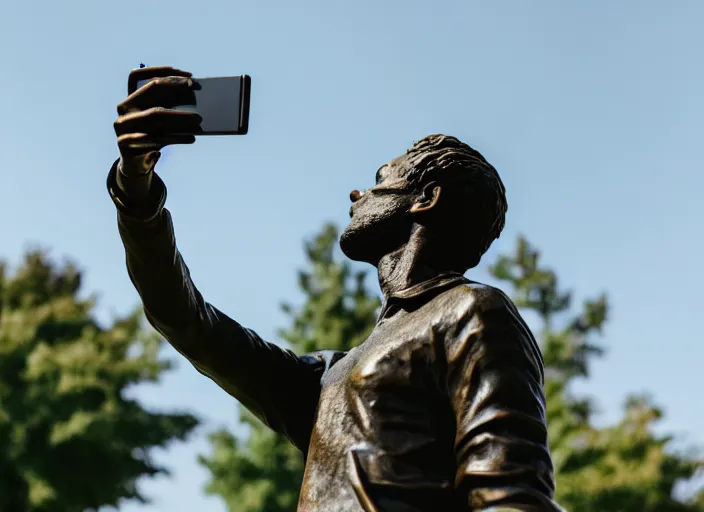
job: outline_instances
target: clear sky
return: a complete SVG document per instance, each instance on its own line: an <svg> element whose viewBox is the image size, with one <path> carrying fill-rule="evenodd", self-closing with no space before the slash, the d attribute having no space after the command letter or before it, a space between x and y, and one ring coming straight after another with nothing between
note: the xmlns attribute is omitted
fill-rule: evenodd
<svg viewBox="0 0 704 512"><path fill-rule="evenodd" d="M593 379L579 388L598 398L604 423L615 419L627 392L649 390L667 411L662 428L704 445L702 302L704 118L704 3L697 0L672 2L456 1L201 1L166 0L105 2L69 0L63 2L4 0L0 9L0 179L0 256L16 263L27 244L37 243L76 259L86 271L86 291L99 291L101 318L130 310L139 300L127 277L113 209L105 189L105 176L117 153L112 125L117 104L125 95L127 73L141 63L181 67L200 77L248 73L253 79L250 133L244 137L215 137L168 151L159 166L166 182L179 245L197 284L210 302L271 340L285 319L277 307L281 300L298 300L295 269L304 262L301 240L317 231L324 221L346 222L350 189L371 186L377 167L429 133L450 133L478 148L497 167L507 187L509 207L506 229L485 260L513 247L517 233L525 233L580 299L607 290L614 309L603 339L609 355L594 367ZM155 500L150 507L124 506L125 512L191 510L224 512L219 500L201 495L206 473L196 464L196 454L208 450L203 434L220 425L235 426L236 402L183 362L161 385L135 390L146 403L156 407L182 407L204 416L206 424L193 441L157 455L173 472L173 478L145 482L142 489ZM470 276L484 280L481 269Z"/></svg>

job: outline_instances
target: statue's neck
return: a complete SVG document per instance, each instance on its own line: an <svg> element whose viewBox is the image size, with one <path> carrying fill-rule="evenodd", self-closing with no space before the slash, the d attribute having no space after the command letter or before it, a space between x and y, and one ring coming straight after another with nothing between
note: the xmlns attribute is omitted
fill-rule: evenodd
<svg viewBox="0 0 704 512"><path fill-rule="evenodd" d="M404 290L433 278L440 274L440 269L435 268L426 261L428 241L424 228L420 227L413 231L408 242L394 251L382 257L377 265L379 282L382 293L387 298Z"/></svg>

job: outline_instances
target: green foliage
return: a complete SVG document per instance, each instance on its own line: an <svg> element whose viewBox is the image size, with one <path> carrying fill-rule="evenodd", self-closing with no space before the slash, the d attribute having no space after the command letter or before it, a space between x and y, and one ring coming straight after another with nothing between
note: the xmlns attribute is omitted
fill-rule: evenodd
<svg viewBox="0 0 704 512"><path fill-rule="evenodd" d="M364 285L367 271L354 272L347 261L340 262L333 256L339 234L333 225L327 224L314 240L305 244L306 256L311 267L310 271L299 271L299 286L307 298L304 304L298 311L286 303L282 308L294 319L291 329L280 331L281 337L291 345L293 349L304 353L326 349L346 351L363 342L372 330L375 323L380 303L378 298L369 294Z"/></svg>
<svg viewBox="0 0 704 512"><path fill-rule="evenodd" d="M590 399L573 395L571 385L576 379L589 377L591 363L605 351L593 341L604 327L609 309L605 295L585 301L577 312L573 312L572 294L561 290L554 272L539 266L539 253L520 237L515 254L500 257L490 269L493 276L511 288L513 299L521 310L539 318L540 328L536 335L541 343L545 361L550 440L558 484L557 500L570 512L704 512L704 493L684 504L672 498L675 482L689 478L702 466L703 461L671 452L669 437L655 435L653 426L663 413L645 397L630 397L620 422L607 428L596 428L592 423L594 405ZM374 325L379 301L363 290L364 273L353 274L346 264L337 262L332 255L337 233L333 227L327 225L322 233L306 247L310 270L299 274L299 282L307 298L301 309L285 308L292 316L292 327L282 332L282 337L300 353L325 348L346 350L362 341ZM211 436L213 452L209 458L200 458L212 473L208 491L224 498L231 512L291 512L295 510L303 468L301 456L285 439L272 433L245 411L241 419L252 428L248 442L242 443L225 430Z"/></svg>
<svg viewBox="0 0 704 512"><path fill-rule="evenodd" d="M0 455L0 510L10 512L57 512L95 510L104 505L117 506L121 499L147 500L137 491L136 482L139 477L164 473L165 469L155 465L149 455L149 448L165 446L172 439L184 439L198 422L190 415L149 412L124 394L127 387L144 382L156 382L170 365L156 357L162 340L141 330L139 310L118 320L107 328L99 326L93 316L94 298L80 300L81 273L72 265L55 266L42 251L26 253L23 264L12 276L8 276L6 267L0 264L0 435L3 445Z"/></svg>
<svg viewBox="0 0 704 512"><path fill-rule="evenodd" d="M364 286L366 272L354 272L348 263L339 261L334 254L338 233L334 226L327 224L316 237L305 245L309 269L299 272L299 284L307 299L299 309L285 304L282 309L293 319L290 329L280 331L280 335L298 354L324 349L347 350L362 342L373 328L380 303L378 298L369 294ZM232 512L289 512L295 510L303 473L303 461L300 452L281 436L275 434L245 410L240 408L240 418L250 429L250 438L244 445L225 429L211 434L212 456L199 458L211 473L211 480L207 487L207 493L221 495Z"/></svg>
<svg viewBox="0 0 704 512"><path fill-rule="evenodd" d="M594 427L591 420L594 406L591 400L574 396L569 387L577 378L588 378L591 360L603 354L603 349L592 342L595 335L600 333L607 319L608 303L605 296L585 301L579 313L571 314L572 293L560 291L555 273L539 266L539 253L529 245L525 239L519 238L515 254L501 257L490 269L495 277L511 285L515 302L521 308L536 314L541 323L540 338L546 369L546 391L551 448L556 469L558 501L570 512L616 511L621 512L687 512L704 511L704 495L700 494L685 504L672 498L675 482L692 477L704 464L704 460L672 452L669 448L671 437L657 435L652 429L663 413L645 396L633 396L628 399L622 419L615 425L601 429Z"/></svg>
<svg viewBox="0 0 704 512"><path fill-rule="evenodd" d="M229 511L295 511L303 472L303 462L301 454L285 437L275 434L250 413L240 407L240 420L249 427L250 435L247 442L243 443L226 430L217 431L209 436L212 448L212 456L208 458L201 456L200 461L210 470L211 480L207 487L207 493L221 496L225 500Z"/></svg>

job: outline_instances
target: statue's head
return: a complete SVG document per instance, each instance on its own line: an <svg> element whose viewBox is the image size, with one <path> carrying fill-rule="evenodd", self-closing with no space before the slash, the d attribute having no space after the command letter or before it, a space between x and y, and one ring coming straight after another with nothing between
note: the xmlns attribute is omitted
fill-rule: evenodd
<svg viewBox="0 0 704 512"><path fill-rule="evenodd" d="M442 270L465 271L476 266L493 241L498 238L504 225L507 206L504 186L497 172L480 153L453 137L441 135L431 135L415 143L404 155L394 159L380 168L377 173L375 186L363 192L353 191L350 196L353 203L350 211L351 221L342 234L340 244L343 251L349 258L377 265L382 257L395 251L408 243L415 230L422 226L426 241L425 254Z"/></svg>

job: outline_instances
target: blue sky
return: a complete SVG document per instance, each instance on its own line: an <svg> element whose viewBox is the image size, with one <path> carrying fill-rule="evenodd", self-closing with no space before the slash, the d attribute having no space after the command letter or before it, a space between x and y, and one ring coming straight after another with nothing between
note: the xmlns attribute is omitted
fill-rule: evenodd
<svg viewBox="0 0 704 512"><path fill-rule="evenodd" d="M38 243L77 260L86 272L86 291L99 291L101 319L129 311L138 301L126 273L112 205L105 191L105 176L117 153L112 127L116 105L125 95L127 73L139 64L172 65L203 76L249 73L253 78L250 133L244 137L215 137L168 151L159 166L167 187L179 245L197 284L209 301L270 340L285 320L277 305L283 300L298 300L295 271L303 262L302 239L315 233L325 220L345 223L350 189L371 186L377 166L403 152L415 139L438 132L454 135L478 148L500 171L508 191L509 210L505 232L484 261L512 248L518 233L526 234L579 299L607 291L614 307L603 340L609 355L594 366L593 379L579 388L599 399L602 423L616 419L627 392L648 390L666 409L662 429L683 435L684 442L704 443L704 414L695 390L704 388L704 349L701 340L704 235L703 174L704 66L702 62L704 3L693 1L558 2L390 1L329 2L238 1L62 2L5 0L0 21L2 119L0 123L0 256L16 263L26 246ZM220 425L235 427L236 402L180 360L178 369L157 385L135 391L151 406L184 408L202 414L207 424L192 441L157 456L173 470L173 478L145 482L142 489L155 500L151 506L126 505L125 512L188 510L225 511L219 500L201 495L206 474L195 462L196 454L207 450L204 433ZM484 280L482 269L470 275Z"/></svg>

